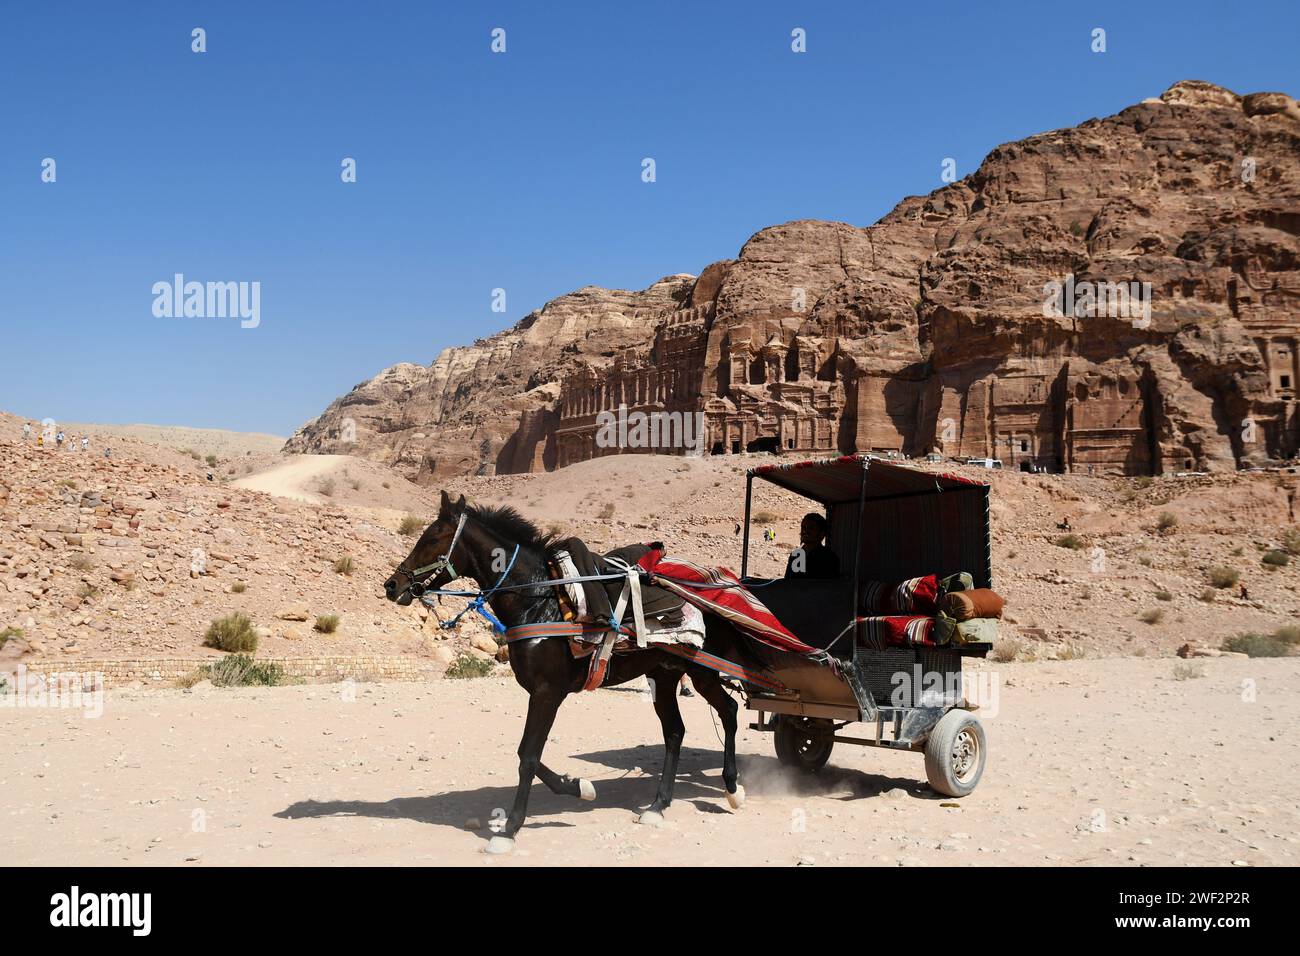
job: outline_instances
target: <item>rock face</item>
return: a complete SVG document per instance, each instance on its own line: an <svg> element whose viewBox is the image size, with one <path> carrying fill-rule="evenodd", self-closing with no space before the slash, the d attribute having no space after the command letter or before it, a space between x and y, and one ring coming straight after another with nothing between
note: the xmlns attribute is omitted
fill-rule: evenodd
<svg viewBox="0 0 1300 956"><path fill-rule="evenodd" d="M429 366L397 365L340 399L288 441L287 450L361 454L396 465L417 479L549 469L606 453L687 450L674 430L666 447L647 447L605 427L610 410L702 415L703 450L713 454L766 450L790 454L872 451L1000 458L1007 467L1128 474L1221 469L1295 457L1300 436L1295 400L1300 338L1300 106L1284 93L1244 95L1190 80L1118 114L998 147L974 174L923 197L909 197L873 227L803 220L764 229L747 242L736 259L712 263L697 277L671 276L638 293L588 287L552 301L513 328L469 347L448 349Z"/></svg>

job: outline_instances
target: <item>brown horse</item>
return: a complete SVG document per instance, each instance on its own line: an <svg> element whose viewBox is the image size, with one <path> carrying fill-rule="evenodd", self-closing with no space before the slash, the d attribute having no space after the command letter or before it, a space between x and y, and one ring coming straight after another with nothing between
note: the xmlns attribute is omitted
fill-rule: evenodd
<svg viewBox="0 0 1300 956"><path fill-rule="evenodd" d="M547 560L554 541L511 508L467 507L463 494L456 503L443 491L439 514L384 585L387 599L405 606L426 590L442 588L456 578L473 578L483 588L501 587L488 597L488 605L505 626L562 620L555 587L549 584ZM588 781L554 773L541 762L542 752L558 710L567 695L580 691L589 672L587 658L575 658L563 638L532 638L511 643L509 661L517 681L529 694L528 714L519 750L519 780L514 802L502 832L491 839L486 852L508 852L526 816L530 788L536 775L554 792L593 801L596 791ZM665 757L655 799L637 820L644 825L659 826L672 799L678 758L685 730L678 708L677 687L683 670L720 718L725 733L722 775L729 805L736 810L744 803L744 789L738 785L735 752L738 706L715 671L652 647L617 654L610 660L604 684L617 685L644 675L649 679L665 742ZM761 667L746 648L746 639L723 618L706 614L705 650L720 657Z"/></svg>

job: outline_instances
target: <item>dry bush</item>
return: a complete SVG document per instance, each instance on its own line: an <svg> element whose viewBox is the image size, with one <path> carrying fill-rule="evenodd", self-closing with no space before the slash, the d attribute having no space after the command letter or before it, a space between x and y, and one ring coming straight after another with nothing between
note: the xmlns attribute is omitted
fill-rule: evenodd
<svg viewBox="0 0 1300 956"><path fill-rule="evenodd" d="M258 643L258 638L251 619L243 613L234 613L212 622L205 634L203 644L227 652L235 653L255 651Z"/></svg>
<svg viewBox="0 0 1300 956"><path fill-rule="evenodd" d="M1235 586L1240 578L1240 572L1234 568L1223 566L1217 566L1210 569L1209 576L1210 583L1216 588L1223 589Z"/></svg>
<svg viewBox="0 0 1300 956"><path fill-rule="evenodd" d="M1016 636L996 641L989 655L992 660L1003 663L1015 661L1027 648L1026 642Z"/></svg>

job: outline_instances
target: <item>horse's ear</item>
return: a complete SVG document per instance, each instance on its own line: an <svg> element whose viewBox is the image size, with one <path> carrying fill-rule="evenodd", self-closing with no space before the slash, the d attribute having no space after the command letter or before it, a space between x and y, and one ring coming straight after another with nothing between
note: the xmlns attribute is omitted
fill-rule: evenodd
<svg viewBox="0 0 1300 956"><path fill-rule="evenodd" d="M441 515L445 515L449 513L450 509L450 497L444 488L441 492L441 499L439 513Z"/></svg>
<svg viewBox="0 0 1300 956"><path fill-rule="evenodd" d="M464 494L461 494L458 502L456 506L457 512L463 512L466 506L466 499Z"/></svg>

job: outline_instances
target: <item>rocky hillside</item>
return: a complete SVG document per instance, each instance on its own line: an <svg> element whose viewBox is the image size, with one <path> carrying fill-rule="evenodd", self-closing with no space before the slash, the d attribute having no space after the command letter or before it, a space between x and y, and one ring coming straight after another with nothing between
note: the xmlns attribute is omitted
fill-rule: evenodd
<svg viewBox="0 0 1300 956"><path fill-rule="evenodd" d="M445 664L477 636L495 651L483 628L471 621L455 635L439 630L423 608L401 609L382 598L382 582L410 548L410 540L396 533L394 516L340 502L305 503L242 489L209 477L205 466L187 455L124 438L114 442L113 455L43 448L14 437L14 418L0 415L0 585L0 671L22 659L221 656L201 643L211 621L236 612L248 615L260 629L259 656L303 656L373 654L426 655ZM371 495L395 496L427 514L432 503L417 504L418 489L380 489L377 481ZM313 628L318 616L338 615L338 629L326 634ZM350 474L372 481L361 465Z"/></svg>
<svg viewBox="0 0 1300 956"><path fill-rule="evenodd" d="M1137 474L1220 469L1293 457L1300 430L1295 411L1296 337L1300 328L1300 107L1284 93L1241 94L1189 80L1110 117L995 148L974 174L925 196L908 198L873 227L802 220L762 230L732 259L708 265L697 279L673 275L638 293L587 288L551 301L504 333L440 354L431 365L396 365L339 399L288 441L290 451L350 452L395 465L414 479L538 470L590 454L557 452L557 428L590 427L559 399L580 373L599 402L624 393L626 361L653 377L665 362L656 334L673 316L704 317L699 345L670 392L660 383L650 403L693 399L709 414L712 450L767 448L990 455L1058 470ZM1045 314L1045 284L1072 276L1080 283L1150 282L1150 316L1093 314L1072 300L1062 314Z"/></svg>

